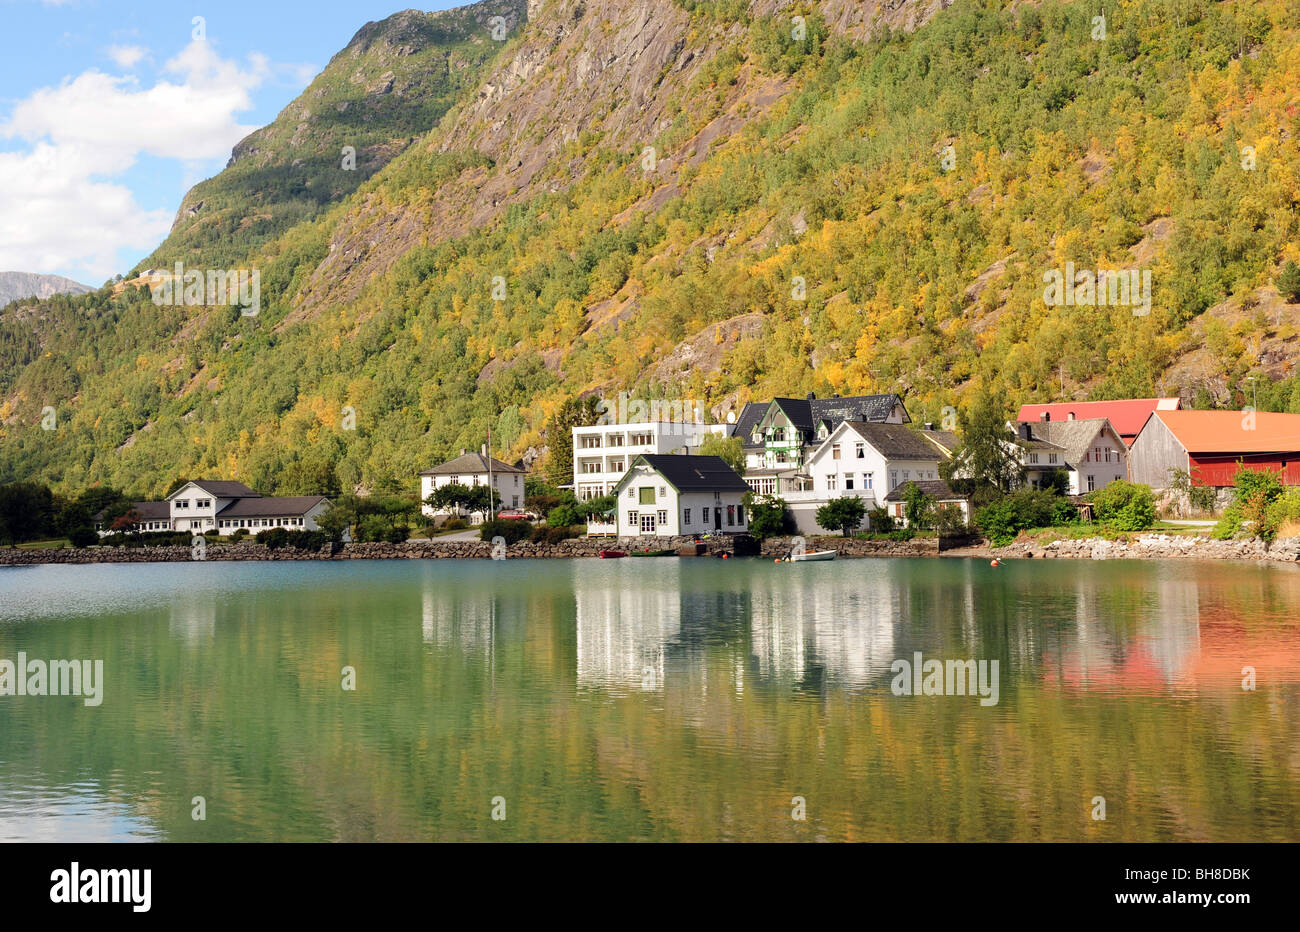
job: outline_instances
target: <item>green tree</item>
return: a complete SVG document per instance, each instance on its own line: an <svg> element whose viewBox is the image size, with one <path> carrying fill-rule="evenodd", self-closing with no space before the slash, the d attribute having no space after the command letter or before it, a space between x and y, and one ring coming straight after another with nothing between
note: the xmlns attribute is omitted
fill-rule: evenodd
<svg viewBox="0 0 1300 932"><path fill-rule="evenodd" d="M793 532L793 521L788 512L785 501L778 497L750 492L745 494L742 500L748 519L749 532L754 536L764 538Z"/></svg>
<svg viewBox="0 0 1300 932"><path fill-rule="evenodd" d="M1090 493L1089 500L1093 502L1096 518L1110 528L1120 531L1139 531L1149 529L1155 521L1154 497L1150 486L1132 483L1125 480L1115 480L1096 492Z"/></svg>
<svg viewBox="0 0 1300 932"><path fill-rule="evenodd" d="M1288 260L1283 269L1276 279L1276 285L1279 292L1291 303L1300 302L1300 265L1293 261Z"/></svg>
<svg viewBox="0 0 1300 932"><path fill-rule="evenodd" d="M721 437L714 435L708 435L702 441L698 450L698 455L705 455L718 456L739 474L743 476L745 471L745 457L742 438L736 437Z"/></svg>
<svg viewBox="0 0 1300 932"><path fill-rule="evenodd" d="M1008 423L1009 413L1001 401L990 394L984 393L977 396L972 404L958 413L958 430L959 442L950 460L940 465L940 474L945 480L968 483L978 500L986 500L1011 491L1023 481L1024 470L1020 458L1016 435Z"/></svg>
<svg viewBox="0 0 1300 932"><path fill-rule="evenodd" d="M818 508L815 515L818 525L827 530L840 530L845 538L860 525L866 514L866 507L862 499L856 496L842 496Z"/></svg>
<svg viewBox="0 0 1300 932"><path fill-rule="evenodd" d="M556 485L572 482L574 465L572 431L574 427L590 426L596 424L601 415L599 410L600 400L593 395L576 398L568 398L559 408L548 424L545 432L548 450L544 474L551 484Z"/></svg>

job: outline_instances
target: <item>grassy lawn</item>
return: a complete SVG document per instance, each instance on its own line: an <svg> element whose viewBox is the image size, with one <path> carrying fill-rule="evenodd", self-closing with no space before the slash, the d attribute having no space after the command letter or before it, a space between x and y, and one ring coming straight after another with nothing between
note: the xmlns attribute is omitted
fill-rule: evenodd
<svg viewBox="0 0 1300 932"><path fill-rule="evenodd" d="M55 550L70 547L70 542L66 539L52 539L54 540L31 541L23 543L17 545L17 549L30 550Z"/></svg>

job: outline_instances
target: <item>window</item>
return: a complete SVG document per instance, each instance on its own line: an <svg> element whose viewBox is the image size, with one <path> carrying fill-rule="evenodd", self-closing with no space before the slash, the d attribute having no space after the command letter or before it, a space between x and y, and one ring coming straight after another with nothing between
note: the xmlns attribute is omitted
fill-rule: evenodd
<svg viewBox="0 0 1300 932"><path fill-rule="evenodd" d="M624 446L624 436L621 434L611 434L606 438L608 447L620 447Z"/></svg>
<svg viewBox="0 0 1300 932"><path fill-rule="evenodd" d="M635 499L636 495L636 489L629 487L627 493L627 498L630 500Z"/></svg>
<svg viewBox="0 0 1300 932"><path fill-rule="evenodd" d="M897 470L890 470L890 476L889 480L890 490L891 490L897 486Z"/></svg>
<svg viewBox="0 0 1300 932"><path fill-rule="evenodd" d="M845 475L845 483L844 487L846 490L850 490L854 488L854 478L852 473L850 473Z"/></svg>
<svg viewBox="0 0 1300 932"><path fill-rule="evenodd" d="M834 474L826 476L826 489L832 491L837 489L838 476Z"/></svg>
<svg viewBox="0 0 1300 932"><path fill-rule="evenodd" d="M1032 464L1037 464L1039 461L1039 455L1036 453L1029 453L1029 462Z"/></svg>
<svg viewBox="0 0 1300 932"><path fill-rule="evenodd" d="M746 522L746 517L743 505L736 505L737 519L740 526L745 526Z"/></svg>
<svg viewBox="0 0 1300 932"><path fill-rule="evenodd" d="M174 503L177 509L188 509L190 504L188 500L178 500Z"/></svg>
<svg viewBox="0 0 1300 932"><path fill-rule="evenodd" d="M683 526L691 524L691 512L690 508L685 508L683 511Z"/></svg>
<svg viewBox="0 0 1300 932"><path fill-rule="evenodd" d="M460 484L460 480L459 476L453 475L449 478L449 484Z"/></svg>
<svg viewBox="0 0 1300 932"><path fill-rule="evenodd" d="M855 442L855 457L859 459L865 458L865 444L862 442Z"/></svg>
<svg viewBox="0 0 1300 932"><path fill-rule="evenodd" d="M658 512L658 521L660 526L667 525L668 521L667 511L662 510Z"/></svg>
<svg viewBox="0 0 1300 932"><path fill-rule="evenodd" d="M771 439L775 442L784 442L786 438L785 435L785 429L782 427L777 427L772 430L771 435Z"/></svg>
<svg viewBox="0 0 1300 932"><path fill-rule="evenodd" d="M639 490L639 504L648 504L653 505L656 501L654 487L641 487Z"/></svg>
<svg viewBox="0 0 1300 932"><path fill-rule="evenodd" d="M520 505L520 501L519 496L515 495L512 498L512 507L517 509Z"/></svg>
<svg viewBox="0 0 1300 932"><path fill-rule="evenodd" d="M784 452L778 452L775 457L777 464L787 464L787 454Z"/></svg>
<svg viewBox="0 0 1300 932"><path fill-rule="evenodd" d="M874 484L873 473L864 473L864 488L869 490L873 489L873 482Z"/></svg>
<svg viewBox="0 0 1300 932"><path fill-rule="evenodd" d="M619 473L625 472L625 462L623 459L619 458L610 461L609 471Z"/></svg>
<svg viewBox="0 0 1300 932"><path fill-rule="evenodd" d="M837 444L832 444L832 460L838 460L842 457L840 455L841 451L840 448L840 444L836 443Z"/></svg>
<svg viewBox="0 0 1300 932"><path fill-rule="evenodd" d="M598 436L580 436L580 448L585 449L596 449L601 447L601 438Z"/></svg>
<svg viewBox="0 0 1300 932"><path fill-rule="evenodd" d="M642 533L653 534L655 531L655 515L652 513L641 514L640 529Z"/></svg>
<svg viewBox="0 0 1300 932"><path fill-rule="evenodd" d="M635 529L639 523L639 513L636 511L628 511L628 522L629 526Z"/></svg>
<svg viewBox="0 0 1300 932"><path fill-rule="evenodd" d="M653 445L653 435L649 433L635 433L629 435L629 443L633 446L648 446Z"/></svg>
<svg viewBox="0 0 1300 932"><path fill-rule="evenodd" d="M1088 491L1095 491L1095 477L1091 474L1089 474L1087 483Z"/></svg>
<svg viewBox="0 0 1300 932"><path fill-rule="evenodd" d="M601 464L598 460L585 460L581 462L581 472L585 474L600 474L603 470Z"/></svg>
<svg viewBox="0 0 1300 932"><path fill-rule="evenodd" d="M735 526L735 505L727 505L727 526Z"/></svg>
<svg viewBox="0 0 1300 932"><path fill-rule="evenodd" d="M1056 464L1058 461L1058 454L1051 453L1048 460L1049 464Z"/></svg>
<svg viewBox="0 0 1300 932"><path fill-rule="evenodd" d="M658 487L658 497L662 498L666 497L667 493L666 491L666 487L662 485Z"/></svg>

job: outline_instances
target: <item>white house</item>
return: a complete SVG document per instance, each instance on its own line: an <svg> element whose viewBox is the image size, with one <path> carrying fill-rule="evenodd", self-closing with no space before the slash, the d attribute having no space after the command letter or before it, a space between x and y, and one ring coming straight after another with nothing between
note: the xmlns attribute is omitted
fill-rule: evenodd
<svg viewBox="0 0 1300 932"><path fill-rule="evenodd" d="M573 491L578 500L585 501L608 494L623 476L632 460L643 454L689 454L697 450L707 436L726 437L730 426L723 424L704 424L663 421L650 422L606 424L573 428Z"/></svg>
<svg viewBox="0 0 1300 932"><path fill-rule="evenodd" d="M495 491L499 509L519 509L523 507L525 469L489 457L484 453L469 453L462 451L460 456L421 473L421 501L425 502L435 489L455 484L472 488L491 485ZM427 516L449 516L453 512L436 509L427 503L422 505L422 512ZM480 523L482 515L474 515L473 522Z"/></svg>
<svg viewBox="0 0 1300 932"><path fill-rule="evenodd" d="M242 528L251 534L277 527L296 530L318 530L316 519L330 507L330 501L323 496L266 497L239 482L223 480L198 480L187 482L160 502L135 502L132 507L135 514L134 530L145 532L168 531L187 531L198 535L215 529L223 536L231 536ZM101 536L108 534L102 513L95 518Z"/></svg>
<svg viewBox="0 0 1300 932"><path fill-rule="evenodd" d="M936 445L903 424L844 421L827 435L808 457L806 468L788 480L790 487L776 494L784 499L801 533L821 533L827 530L820 527L815 520L816 510L833 499L847 496L861 497L867 509L884 506L888 492L910 481L934 481L939 479L938 466L945 458Z"/></svg>
<svg viewBox="0 0 1300 932"><path fill-rule="evenodd" d="M1065 469L1068 475L1068 495L1081 495L1103 488L1111 482L1128 478L1128 461L1129 449L1123 438L1107 418L1052 420L1045 414L1042 420L1019 423L1018 431L1027 483L1033 487L1042 486L1050 470Z"/></svg>
<svg viewBox="0 0 1300 932"><path fill-rule="evenodd" d="M649 535L664 536L729 533L747 533L748 527L742 499L750 490L744 479L718 456L643 454L636 457L612 491L617 499L618 536L625 537Z"/></svg>

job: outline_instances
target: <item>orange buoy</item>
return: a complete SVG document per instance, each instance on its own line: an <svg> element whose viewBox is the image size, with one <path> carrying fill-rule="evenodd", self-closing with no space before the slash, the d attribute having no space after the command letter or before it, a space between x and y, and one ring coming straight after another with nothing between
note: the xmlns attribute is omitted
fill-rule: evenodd
<svg viewBox="0 0 1300 932"><path fill-rule="evenodd" d="M725 559L729 559L729 555L728 554L724 552L721 557L725 560Z"/></svg>
<svg viewBox="0 0 1300 932"><path fill-rule="evenodd" d="M993 567L997 567L1000 565L1000 561L996 558L991 561L990 565Z"/></svg>

